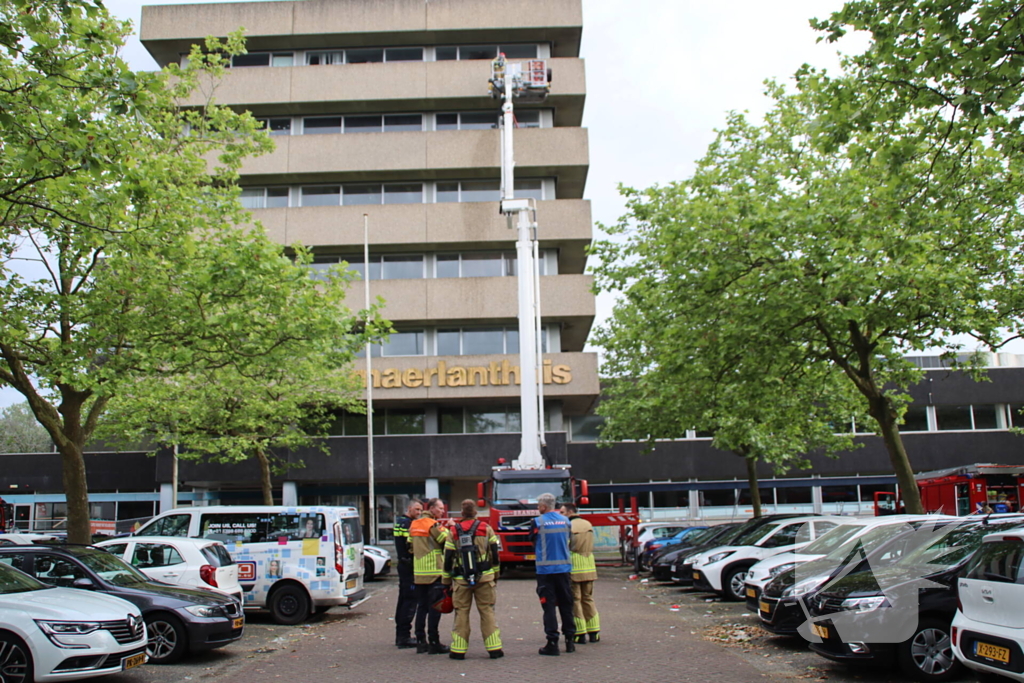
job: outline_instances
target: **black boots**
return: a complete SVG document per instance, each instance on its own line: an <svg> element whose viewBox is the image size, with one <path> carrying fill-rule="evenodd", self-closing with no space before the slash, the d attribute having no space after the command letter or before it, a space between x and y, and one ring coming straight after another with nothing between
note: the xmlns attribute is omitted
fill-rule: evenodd
<svg viewBox="0 0 1024 683"><path fill-rule="evenodd" d="M599 632L593 632L589 633L589 642L594 643L596 643L600 641L600 636Z"/></svg>
<svg viewBox="0 0 1024 683"><path fill-rule="evenodd" d="M428 653L429 647L427 642L421 639L417 638L416 641L416 650L417 654L423 654Z"/></svg>
<svg viewBox="0 0 1024 683"><path fill-rule="evenodd" d="M583 634L577 634L574 639L576 644L587 644L587 636L584 632Z"/></svg>
<svg viewBox="0 0 1024 683"><path fill-rule="evenodd" d="M538 650L539 655L560 656L559 643L557 638L555 639L548 639L546 645Z"/></svg>
<svg viewBox="0 0 1024 683"><path fill-rule="evenodd" d="M449 648L446 646L440 643L438 639L431 639L428 644L427 653L433 655L449 653Z"/></svg>
<svg viewBox="0 0 1024 683"><path fill-rule="evenodd" d="M502 649L495 650L489 651L489 655L490 659L498 659L504 657L504 653Z"/></svg>
<svg viewBox="0 0 1024 683"><path fill-rule="evenodd" d="M409 636L403 637L396 637L396 647L400 649L407 649L417 647L417 640Z"/></svg>
<svg viewBox="0 0 1024 683"><path fill-rule="evenodd" d="M449 652L449 658L455 660L465 660L465 653Z"/></svg>
<svg viewBox="0 0 1024 683"><path fill-rule="evenodd" d="M572 653L576 651L575 642L575 637L566 637L565 642L565 653Z"/></svg>

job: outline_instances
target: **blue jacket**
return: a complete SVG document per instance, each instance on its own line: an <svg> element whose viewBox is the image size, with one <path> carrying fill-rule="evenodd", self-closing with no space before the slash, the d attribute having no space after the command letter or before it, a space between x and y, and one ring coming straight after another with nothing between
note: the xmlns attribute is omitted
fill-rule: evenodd
<svg viewBox="0 0 1024 683"><path fill-rule="evenodd" d="M533 519L531 527L531 536L535 545L536 561L536 574L542 574L570 573L572 568L569 544L571 525L569 519L555 511L551 511Z"/></svg>

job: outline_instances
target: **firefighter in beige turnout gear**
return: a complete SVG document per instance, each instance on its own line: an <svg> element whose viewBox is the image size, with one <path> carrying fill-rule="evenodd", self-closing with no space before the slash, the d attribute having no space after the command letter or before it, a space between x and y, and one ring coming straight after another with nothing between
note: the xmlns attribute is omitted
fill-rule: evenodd
<svg viewBox="0 0 1024 683"><path fill-rule="evenodd" d="M596 564L593 552L594 542L594 533L592 524L579 516L576 506L570 503L564 503L560 512L571 520L570 551L572 564L571 581L574 600L573 611L576 634L575 640L578 645L588 642L595 643L600 641L600 619L593 596L594 584L597 578Z"/></svg>
<svg viewBox="0 0 1024 683"><path fill-rule="evenodd" d="M477 505L471 498L462 502L462 518L455 523L450 530L445 543L443 581L445 585L454 584L453 599L455 615L449 657L458 660L465 659L471 633L470 612L475 599L480 619L480 625L485 647L491 659L504 657L501 640L494 613L497 579L499 571L498 539L493 530L486 522L477 519ZM471 545L463 549L460 543L460 535L471 541Z"/></svg>

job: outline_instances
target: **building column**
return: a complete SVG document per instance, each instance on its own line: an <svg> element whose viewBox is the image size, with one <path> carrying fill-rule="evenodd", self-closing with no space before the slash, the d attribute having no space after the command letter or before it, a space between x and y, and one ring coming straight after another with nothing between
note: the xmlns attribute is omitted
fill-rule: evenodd
<svg viewBox="0 0 1024 683"><path fill-rule="evenodd" d="M816 514L821 514L823 509L823 496L821 484L816 484L812 486L812 496L813 512Z"/></svg>
<svg viewBox="0 0 1024 683"><path fill-rule="evenodd" d="M164 512L173 509L174 505L173 496L173 487L172 483L161 483L160 486L159 512Z"/></svg>
<svg viewBox="0 0 1024 683"><path fill-rule="evenodd" d="M424 483L424 493L426 501L439 496L439 482L437 478L427 478Z"/></svg>
<svg viewBox="0 0 1024 683"><path fill-rule="evenodd" d="M699 503L699 491L695 489L688 490L689 518L695 520L700 518ZM695 481L692 478L691 481Z"/></svg>
<svg viewBox="0 0 1024 683"><path fill-rule="evenodd" d="M287 481L282 483L282 505L290 507L298 506L297 482Z"/></svg>

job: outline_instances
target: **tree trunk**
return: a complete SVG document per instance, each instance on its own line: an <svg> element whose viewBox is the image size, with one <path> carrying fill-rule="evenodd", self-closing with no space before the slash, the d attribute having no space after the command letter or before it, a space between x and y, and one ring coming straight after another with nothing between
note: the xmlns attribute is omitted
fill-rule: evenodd
<svg viewBox="0 0 1024 683"><path fill-rule="evenodd" d="M758 518L762 517L761 500L759 489L759 482L756 468L757 462L756 457L752 455L745 455L744 458L746 462L748 481L748 485L751 496L751 500L753 509L753 517Z"/></svg>
<svg viewBox="0 0 1024 683"><path fill-rule="evenodd" d="M266 453L262 447L258 447L256 451L257 458L259 462L261 475L261 483L264 505L274 505L271 476L271 471L269 459Z"/></svg>
<svg viewBox="0 0 1024 683"><path fill-rule="evenodd" d="M63 485L66 498L68 527L67 525L68 543L91 545L92 539L89 511L87 478L82 446L66 440L58 449L61 455Z"/></svg>
<svg viewBox="0 0 1024 683"><path fill-rule="evenodd" d="M905 512L909 514L924 514L924 510L916 480L894 416L885 397L880 397L878 403L872 402L872 416L876 419L900 488L900 495L904 504Z"/></svg>

